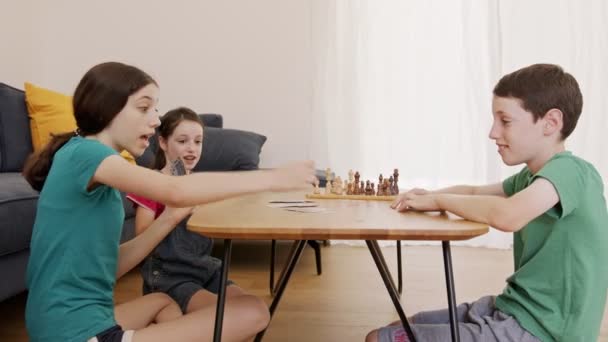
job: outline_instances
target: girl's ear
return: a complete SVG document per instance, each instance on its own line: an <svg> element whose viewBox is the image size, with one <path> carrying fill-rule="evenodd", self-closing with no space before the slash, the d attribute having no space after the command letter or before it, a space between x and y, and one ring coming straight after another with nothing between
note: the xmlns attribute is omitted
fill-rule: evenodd
<svg viewBox="0 0 608 342"><path fill-rule="evenodd" d="M168 149L167 142L165 138L159 135L158 139L159 145L159 146L162 150L166 152Z"/></svg>

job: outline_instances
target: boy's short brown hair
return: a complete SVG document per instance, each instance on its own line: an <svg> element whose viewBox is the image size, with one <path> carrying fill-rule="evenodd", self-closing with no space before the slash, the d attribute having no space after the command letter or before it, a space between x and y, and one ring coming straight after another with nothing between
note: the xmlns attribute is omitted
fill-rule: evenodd
<svg viewBox="0 0 608 342"><path fill-rule="evenodd" d="M534 64L513 72L502 77L493 90L494 95L500 97L512 97L521 100L523 108L533 114L534 122L543 117L551 109L559 109L563 114L563 127L561 131L562 140L566 139L574 130L582 110L583 100L579 86L575 78L570 74L564 71L560 66L551 64Z"/></svg>

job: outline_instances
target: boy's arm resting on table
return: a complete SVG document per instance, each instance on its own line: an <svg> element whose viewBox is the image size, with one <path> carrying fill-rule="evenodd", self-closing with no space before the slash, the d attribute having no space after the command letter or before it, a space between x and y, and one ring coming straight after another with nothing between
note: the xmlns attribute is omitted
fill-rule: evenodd
<svg viewBox="0 0 608 342"><path fill-rule="evenodd" d="M142 167L131 164L118 155L112 155L103 160L98 167L91 182L105 184L124 192L136 194L165 204L172 207L183 207L212 202L250 193L265 191L284 191L300 189L311 187L315 180L314 173L314 164L310 162L295 162L282 167L270 170L252 171L212 172L198 173L177 177L167 175Z"/></svg>
<svg viewBox="0 0 608 342"><path fill-rule="evenodd" d="M469 185L460 185L443 188L438 190L430 191L428 192L435 194L449 194L472 195L485 195L500 196L504 197L506 196L503 189L502 183L494 183L496 184L483 185L479 186Z"/></svg>
<svg viewBox="0 0 608 342"><path fill-rule="evenodd" d="M515 232L519 230L532 220L541 215L559 202L559 196L552 183L543 178L537 178L531 185L519 192L507 198L495 195L479 195L431 194L438 209L451 212L469 220L486 223L499 230L507 232ZM411 206L416 210L416 199L412 200ZM483 190L492 190L488 188Z"/></svg>

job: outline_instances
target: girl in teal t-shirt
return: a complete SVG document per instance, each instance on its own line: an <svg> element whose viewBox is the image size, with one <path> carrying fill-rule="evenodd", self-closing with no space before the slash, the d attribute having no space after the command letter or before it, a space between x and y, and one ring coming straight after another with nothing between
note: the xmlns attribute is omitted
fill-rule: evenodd
<svg viewBox="0 0 608 342"><path fill-rule="evenodd" d="M119 156L117 151L126 150L136 157L142 154L160 122L156 107L159 95L158 85L150 76L135 67L113 61L95 66L86 73L74 91L73 106L78 130L55 136L42 151L29 158L23 173L34 189L41 190L31 244L31 253L27 273L28 299L26 309L27 330L31 341L177 341L210 340L213 333L215 307L210 307L183 315L177 304L167 295L157 292L117 306L113 302L113 290L116 280L141 262L155 247L190 211L190 206L259 191L285 191L306 187L315 181L313 163L306 161L293 163L271 170L242 173L198 173L180 177L174 177L131 164ZM124 213L119 191L129 192L167 205L164 215L137 237L123 245L119 245ZM223 336L228 341L245 340L252 337L251 332L225 327L238 326L248 319L262 331L268 321L268 313L258 310L258 302L236 298L226 303Z"/></svg>

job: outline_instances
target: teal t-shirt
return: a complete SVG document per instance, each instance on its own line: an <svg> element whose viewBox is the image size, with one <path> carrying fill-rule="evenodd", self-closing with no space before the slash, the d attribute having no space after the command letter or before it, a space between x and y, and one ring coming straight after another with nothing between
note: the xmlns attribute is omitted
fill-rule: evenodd
<svg viewBox="0 0 608 342"><path fill-rule="evenodd" d="M30 341L84 341L115 325L113 306L113 289L115 284L120 237L124 218L124 211L119 191L101 184L88 192L87 186L101 162L116 151L100 142L75 136L56 152L48 177L40 194L31 243L31 252L27 272L27 285L29 292L26 309L26 322Z"/></svg>
<svg viewBox="0 0 608 342"><path fill-rule="evenodd" d="M522 229L514 234L514 250L515 272L507 280L507 285L503 293L496 298L496 305L498 309L515 317L525 329L544 341L597 341L604 309L608 284L608 216L602 180L595 168L589 163L567 152L554 155L535 175L527 168L503 181L503 188L508 197L529 186L536 178L543 178L552 183L559 196L559 204L530 222Z"/></svg>

